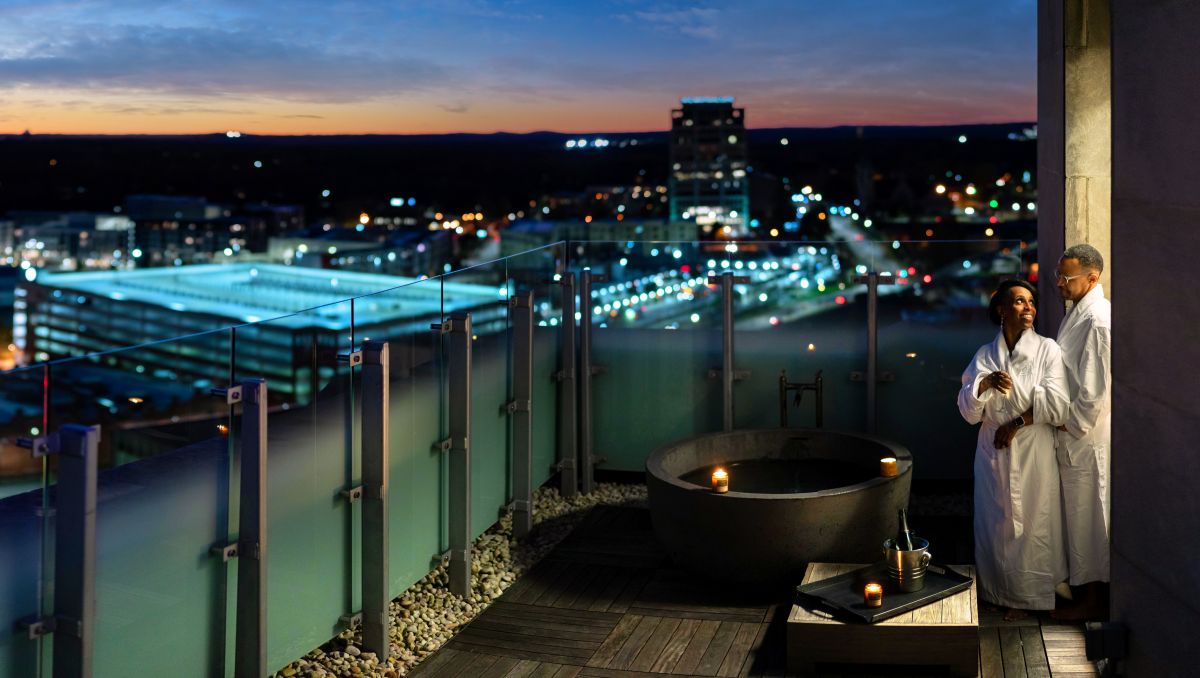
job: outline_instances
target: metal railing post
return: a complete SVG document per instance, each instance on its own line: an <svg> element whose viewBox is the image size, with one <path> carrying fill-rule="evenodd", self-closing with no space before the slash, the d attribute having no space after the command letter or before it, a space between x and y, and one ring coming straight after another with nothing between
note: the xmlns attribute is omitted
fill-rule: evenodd
<svg viewBox="0 0 1200 678"><path fill-rule="evenodd" d="M732 431L734 427L734 383L737 377L734 366L734 339L733 288L734 284L742 284L750 282L747 276L735 276L728 271L716 276L709 275L709 283L717 279L721 287L722 319L722 366L721 371L723 415L723 431Z"/></svg>
<svg viewBox="0 0 1200 678"><path fill-rule="evenodd" d="M235 664L235 677L240 678L259 678L267 674L266 634L267 630L267 542L266 491L267 453L267 382L260 378L245 379L241 385L243 407L241 440L239 529L237 543L237 586Z"/></svg>
<svg viewBox="0 0 1200 678"><path fill-rule="evenodd" d="M456 313L440 328L449 335L449 466L450 486L449 509L449 588L452 593L465 598L470 595L471 556L470 507L471 489L470 446L472 347L471 315L467 313Z"/></svg>
<svg viewBox="0 0 1200 678"><path fill-rule="evenodd" d="M560 494L565 498L574 497L578 491L578 483L576 410L575 295L573 273L563 273L560 282L562 294L562 331L560 371L555 375L560 384L559 395L559 457L556 468L560 471Z"/></svg>
<svg viewBox="0 0 1200 678"><path fill-rule="evenodd" d="M607 277L595 275L589 270L585 270L580 273L580 288L579 292L581 320L580 332L579 371L579 457L581 464L581 491L586 494L594 489L594 469L598 462L593 449L592 408L592 377L599 371L592 364L591 352L592 346L591 295L593 283L602 283L607 281Z"/></svg>
<svg viewBox="0 0 1200 678"><path fill-rule="evenodd" d="M893 375L889 373L880 374L878 370L877 355L877 323L878 301L878 286L882 284L890 284L890 280L881 280L878 272L872 271L864 275L854 277L854 282L866 284L868 293L867 300L867 370L863 378L866 382L867 418L866 428L869 433L875 433L877 429L877 385L879 381L893 381Z"/></svg>
<svg viewBox="0 0 1200 678"><path fill-rule="evenodd" d="M53 649L55 678L70 676L90 677L92 673L96 600L95 581L95 543L99 426L66 425L60 430L55 547L55 635Z"/></svg>
<svg viewBox="0 0 1200 678"><path fill-rule="evenodd" d="M54 610L48 617L33 617L22 621L31 640L53 633L53 677L58 678L88 678L92 675L96 602L95 575L96 533L96 512L100 427L68 424L57 433L32 439L18 439L18 444L31 449L35 458L57 453L60 458L56 491L54 574Z"/></svg>
<svg viewBox="0 0 1200 678"><path fill-rule="evenodd" d="M388 484L389 452L390 357L389 344L384 341L366 341L363 346L362 390L363 396L361 420L362 434L362 501L361 526L362 636L364 649L375 654L382 663L389 657L389 593L388 588L389 566Z"/></svg>
<svg viewBox="0 0 1200 678"><path fill-rule="evenodd" d="M531 409L533 370L533 291L526 291L515 294L509 301L512 324L512 347L513 385L512 399L508 404L507 410L513 418L513 487L514 495L512 515L513 536L518 539L528 536L532 528L533 487L532 472L532 413Z"/></svg>

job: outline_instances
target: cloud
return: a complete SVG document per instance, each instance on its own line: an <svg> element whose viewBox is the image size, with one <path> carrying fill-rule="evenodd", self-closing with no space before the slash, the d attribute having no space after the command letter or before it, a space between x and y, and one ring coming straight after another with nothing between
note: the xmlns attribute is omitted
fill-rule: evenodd
<svg viewBox="0 0 1200 678"><path fill-rule="evenodd" d="M45 87L169 94L203 97L226 95L251 96L300 101L324 102L374 98L436 87L449 77L448 69L430 60L382 53L378 50L338 51L328 47L275 38L263 30L123 26L33 44L19 53L0 56L0 87Z"/></svg>
<svg viewBox="0 0 1200 678"><path fill-rule="evenodd" d="M687 37L709 40L715 40L719 38L720 11L712 8L698 7L664 7L648 10L638 10L629 15L617 17L629 23L637 22L648 24L656 30L681 34Z"/></svg>
<svg viewBox="0 0 1200 678"><path fill-rule="evenodd" d="M468 112L470 108L469 104L462 102L451 104L439 104L438 106L440 109L449 113L460 114Z"/></svg>

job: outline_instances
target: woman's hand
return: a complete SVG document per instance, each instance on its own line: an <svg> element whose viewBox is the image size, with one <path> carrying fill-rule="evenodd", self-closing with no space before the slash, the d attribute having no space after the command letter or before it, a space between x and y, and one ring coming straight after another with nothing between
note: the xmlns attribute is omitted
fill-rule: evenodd
<svg viewBox="0 0 1200 678"><path fill-rule="evenodd" d="M1004 371L995 371L984 377L981 381L976 396L980 396L990 388L994 388L1002 394L1007 394L1012 387L1012 381L1010 376Z"/></svg>

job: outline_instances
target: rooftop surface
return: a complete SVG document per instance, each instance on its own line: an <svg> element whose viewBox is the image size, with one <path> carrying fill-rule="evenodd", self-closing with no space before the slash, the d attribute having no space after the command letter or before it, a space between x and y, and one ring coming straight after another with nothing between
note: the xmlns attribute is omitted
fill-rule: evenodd
<svg viewBox="0 0 1200 678"><path fill-rule="evenodd" d="M585 676L617 678L651 678L656 675L727 676L783 676L787 674L783 626L792 602L788 595L749 597L732 587L726 590L694 580L670 562L655 539L647 509L628 506L598 506L545 559L510 587L505 594L412 672L411 676ZM985 610L981 604L979 674L986 678L1021 678L1037 676L1095 676L1097 670L1085 659L1082 625L1061 624L1043 615L1006 623L998 610ZM819 676L922 675L890 667L818 665Z"/></svg>
<svg viewBox="0 0 1200 678"><path fill-rule="evenodd" d="M438 280L260 263L233 263L154 268L125 271L41 273L35 285L162 307L173 311L197 313L229 319L235 323L280 319L274 323L294 328L316 326L339 331L350 326L350 297L359 297L354 306L355 324L368 324L468 309L505 298L499 286L452 282Z"/></svg>

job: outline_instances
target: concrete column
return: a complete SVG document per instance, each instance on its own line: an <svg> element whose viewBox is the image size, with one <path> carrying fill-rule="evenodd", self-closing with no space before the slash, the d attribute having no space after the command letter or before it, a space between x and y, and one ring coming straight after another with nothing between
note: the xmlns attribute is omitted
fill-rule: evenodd
<svg viewBox="0 0 1200 678"><path fill-rule="evenodd" d="M1096 247L1105 258L1106 267L1103 278L1106 294L1112 294L1111 227L1112 135L1111 19L1110 0L1066 0L1064 16L1065 99L1064 103L1065 139L1064 246L1086 243ZM1047 252L1047 256L1057 259L1057 252Z"/></svg>

